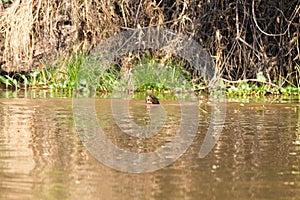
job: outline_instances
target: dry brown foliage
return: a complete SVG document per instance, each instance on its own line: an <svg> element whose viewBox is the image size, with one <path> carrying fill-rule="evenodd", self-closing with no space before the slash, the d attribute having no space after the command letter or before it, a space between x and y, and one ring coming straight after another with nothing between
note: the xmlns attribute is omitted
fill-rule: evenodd
<svg viewBox="0 0 300 200"><path fill-rule="evenodd" d="M255 77L258 72L263 72L268 79L273 81L282 78L296 82L297 78L296 67L300 62L299 28L300 24L300 0L251 1L247 0L207 0L203 1L183 0L105 0L101 1L91 0L56 0L52 1L32 0L16 0L11 3L0 3L0 40L1 44L0 55L0 62L2 70L9 71L26 71L31 70L38 66L41 61L46 62L65 56L80 49L87 50L95 46L105 39L127 29L132 28L152 26L166 27L178 33L183 33L196 40L212 55L218 68L223 71L223 77L229 80L235 80Z"/></svg>

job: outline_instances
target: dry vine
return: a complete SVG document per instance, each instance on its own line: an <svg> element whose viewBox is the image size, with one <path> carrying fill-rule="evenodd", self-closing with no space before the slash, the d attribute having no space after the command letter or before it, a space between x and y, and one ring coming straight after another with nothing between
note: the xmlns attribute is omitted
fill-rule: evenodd
<svg viewBox="0 0 300 200"><path fill-rule="evenodd" d="M119 0L89 1L71 0L53 1L31 0L25 1L17 0L12 3L1 3L0 24L0 41L2 46L0 50L0 64L3 71L29 71L40 65L40 61L52 60L82 49L87 50L95 46L105 39L123 30L140 27L157 26L169 28L178 33L183 33L199 42L212 56L215 60L217 67L223 71L223 78L228 80L251 79L255 78L258 72L263 72L269 82L284 79L296 83L299 78L300 49L299 40L300 14L300 4L298 0L291 0L287 3L283 0L268 1L226 0L217 1L167 0ZM162 56L160 52L153 52L153 56Z"/></svg>

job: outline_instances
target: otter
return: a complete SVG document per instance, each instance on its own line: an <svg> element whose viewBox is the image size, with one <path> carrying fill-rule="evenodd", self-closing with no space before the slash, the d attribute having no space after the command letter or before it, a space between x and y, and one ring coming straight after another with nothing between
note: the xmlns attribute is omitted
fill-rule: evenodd
<svg viewBox="0 0 300 200"><path fill-rule="evenodd" d="M146 98L146 103L149 104L160 104L159 100L158 99L158 98L153 95L148 95Z"/></svg>

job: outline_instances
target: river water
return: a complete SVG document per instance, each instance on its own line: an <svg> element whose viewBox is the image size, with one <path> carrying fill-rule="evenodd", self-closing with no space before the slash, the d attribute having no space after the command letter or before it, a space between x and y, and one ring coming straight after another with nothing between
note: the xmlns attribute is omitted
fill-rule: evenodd
<svg viewBox="0 0 300 200"><path fill-rule="evenodd" d="M262 199L299 199L300 191L300 101L296 99L275 99L271 100L237 99L228 99L226 103L226 118L223 129L212 150L203 158L199 158L198 154L209 126L211 117L211 104L205 101L198 105L198 125L195 137L185 153L171 164L155 171L144 173L130 173L117 170L104 164L95 158L85 145L75 126L72 105L72 99L60 97L50 98L46 95L25 95L21 96L0 99L0 199L132 199ZM115 122L112 111L110 98L95 98L95 111L100 125L107 137L114 144L127 151L138 153L145 153L154 151L172 140L180 127L181 117L180 105L174 100L161 100L161 105L167 113L166 122L162 126L157 136L146 139L139 139L135 137L126 135ZM130 101L129 106L131 119L139 126L145 126L151 122L149 111L156 109L155 105L147 106L143 100L136 99ZM107 153L105 149L100 153Z"/></svg>

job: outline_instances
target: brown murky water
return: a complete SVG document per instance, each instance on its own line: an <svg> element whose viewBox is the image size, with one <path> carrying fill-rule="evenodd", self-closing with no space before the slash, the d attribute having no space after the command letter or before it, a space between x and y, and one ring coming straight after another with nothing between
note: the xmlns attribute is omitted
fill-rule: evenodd
<svg viewBox="0 0 300 200"><path fill-rule="evenodd" d="M77 133L73 122L72 105L72 100L68 98L1 98L0 103L0 199L173 199L300 199L300 104L298 100L289 102L280 103L276 101L260 103L250 102L240 103L228 102L225 126L216 145L206 157L199 159L198 153L208 127L210 118L210 104L203 104L199 112L200 117L197 136L188 150L176 161L172 165L154 172L138 174L125 173L109 168L98 161L90 154L82 143ZM180 120L179 105L174 101L161 101L168 113L168 121L165 125L168 131L152 139L142 141L123 135L114 122L111 112L111 104L109 99L96 99L96 108L99 121L109 138L115 143L130 151L141 152L151 151L172 138ZM149 123L149 116L144 101L132 100L130 104L130 112L137 124L141 125Z"/></svg>

